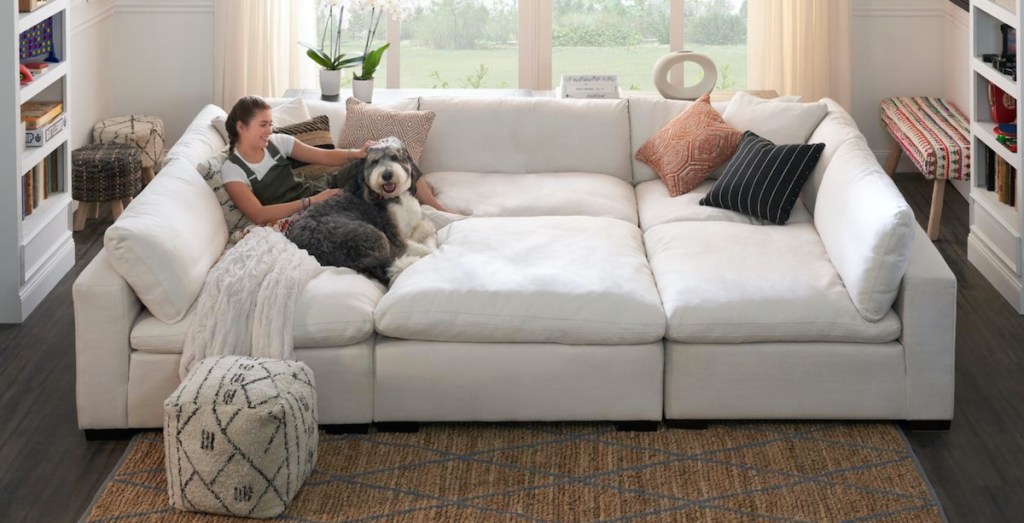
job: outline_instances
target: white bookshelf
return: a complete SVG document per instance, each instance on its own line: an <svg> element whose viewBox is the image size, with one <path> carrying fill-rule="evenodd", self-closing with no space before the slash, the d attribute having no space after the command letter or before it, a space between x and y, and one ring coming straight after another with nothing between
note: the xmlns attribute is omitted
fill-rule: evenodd
<svg viewBox="0 0 1024 523"><path fill-rule="evenodd" d="M18 0L0 0L5 5L0 11L0 35L9 35L0 39L0 80L7 88L0 89L0 225L0 323L18 323L24 320L72 267L74 263L74 246L71 229L71 179L69 138L73 122L68 94L70 90L69 0L51 0L45 5L29 13L18 13ZM18 71L20 34L47 19L53 19L53 43L56 56L62 61L58 64L51 64L46 72L27 85L20 85ZM24 147L20 122L21 104L30 100L61 101L67 120L66 127L42 147ZM23 216L22 176L51 154L55 154L59 189L35 206L31 215Z"/></svg>

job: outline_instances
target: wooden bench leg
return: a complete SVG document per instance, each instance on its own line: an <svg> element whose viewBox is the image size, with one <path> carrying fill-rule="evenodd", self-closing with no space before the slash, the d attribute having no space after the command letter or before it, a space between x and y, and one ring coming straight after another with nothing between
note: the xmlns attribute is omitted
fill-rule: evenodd
<svg viewBox="0 0 1024 523"><path fill-rule="evenodd" d="M894 176L897 167L902 155L902 148L899 142L894 140L893 146L889 154L885 167L885 171L890 177Z"/></svg>
<svg viewBox="0 0 1024 523"><path fill-rule="evenodd" d="M141 175L142 183L144 187L150 183L154 179L155 175L153 167L143 167Z"/></svg>
<svg viewBox="0 0 1024 523"><path fill-rule="evenodd" d="M119 200L113 200L108 203L111 209L112 221L116 221L123 212L124 208L122 200L118 199Z"/></svg>
<svg viewBox="0 0 1024 523"><path fill-rule="evenodd" d="M84 228L88 212L87 207L89 202L78 202L78 207L74 212L73 225L73 229L75 232L82 231Z"/></svg>
<svg viewBox="0 0 1024 523"><path fill-rule="evenodd" d="M934 181L931 205L927 231L930 240L934 241L938 239L940 226L946 180L936 178Z"/></svg>
<svg viewBox="0 0 1024 523"><path fill-rule="evenodd" d="M100 210L100 202L88 202L87 207L88 217L92 219L98 219Z"/></svg>

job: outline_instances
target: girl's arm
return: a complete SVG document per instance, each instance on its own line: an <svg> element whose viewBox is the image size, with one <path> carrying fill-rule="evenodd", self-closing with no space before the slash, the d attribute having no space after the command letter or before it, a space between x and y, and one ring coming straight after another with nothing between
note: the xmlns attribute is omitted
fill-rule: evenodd
<svg viewBox="0 0 1024 523"><path fill-rule="evenodd" d="M450 210L443 206L434 194L432 188L425 178L421 178L417 181L416 190L416 197L422 205L427 205L434 208L439 211L455 214Z"/></svg>
<svg viewBox="0 0 1024 523"><path fill-rule="evenodd" d="M298 212L312 204L317 203L342 192L338 189L327 189L311 197L279 204L263 205L256 197L249 186L242 182L225 182L224 188L237 208L243 212L247 218L258 225L265 225Z"/></svg>
<svg viewBox="0 0 1024 523"><path fill-rule="evenodd" d="M330 166L343 166L352 160L366 157L366 150L375 142L366 142L358 149L322 149L310 146L300 141L295 140L290 156L295 159L305 163Z"/></svg>

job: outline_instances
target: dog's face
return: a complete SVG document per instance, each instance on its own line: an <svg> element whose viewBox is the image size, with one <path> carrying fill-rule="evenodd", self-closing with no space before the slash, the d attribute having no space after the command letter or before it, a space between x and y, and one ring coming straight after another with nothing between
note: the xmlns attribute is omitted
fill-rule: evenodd
<svg viewBox="0 0 1024 523"><path fill-rule="evenodd" d="M394 198L408 191L415 195L415 186L420 174L403 143L395 137L389 137L378 142L367 150L367 157L363 160L362 173L364 196L369 200Z"/></svg>

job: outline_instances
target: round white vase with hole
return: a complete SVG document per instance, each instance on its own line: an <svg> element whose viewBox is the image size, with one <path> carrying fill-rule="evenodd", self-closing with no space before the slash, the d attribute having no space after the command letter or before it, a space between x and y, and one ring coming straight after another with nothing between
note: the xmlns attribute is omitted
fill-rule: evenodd
<svg viewBox="0 0 1024 523"><path fill-rule="evenodd" d="M338 96L340 91L340 87L342 70L334 70L320 69L319 74L319 79L321 94L324 96Z"/></svg>
<svg viewBox="0 0 1024 523"><path fill-rule="evenodd" d="M653 79L655 86L662 96L669 99L688 100L694 100L713 90L717 81L717 68L711 58L704 54L688 51L677 51L664 56L655 63ZM686 87L672 84L668 79L670 71L674 66L690 62L699 66L704 71L701 81L694 85Z"/></svg>
<svg viewBox="0 0 1024 523"><path fill-rule="evenodd" d="M373 87L373 79L367 80L363 80L353 79L352 84L352 91L355 98L365 103L372 103Z"/></svg>

